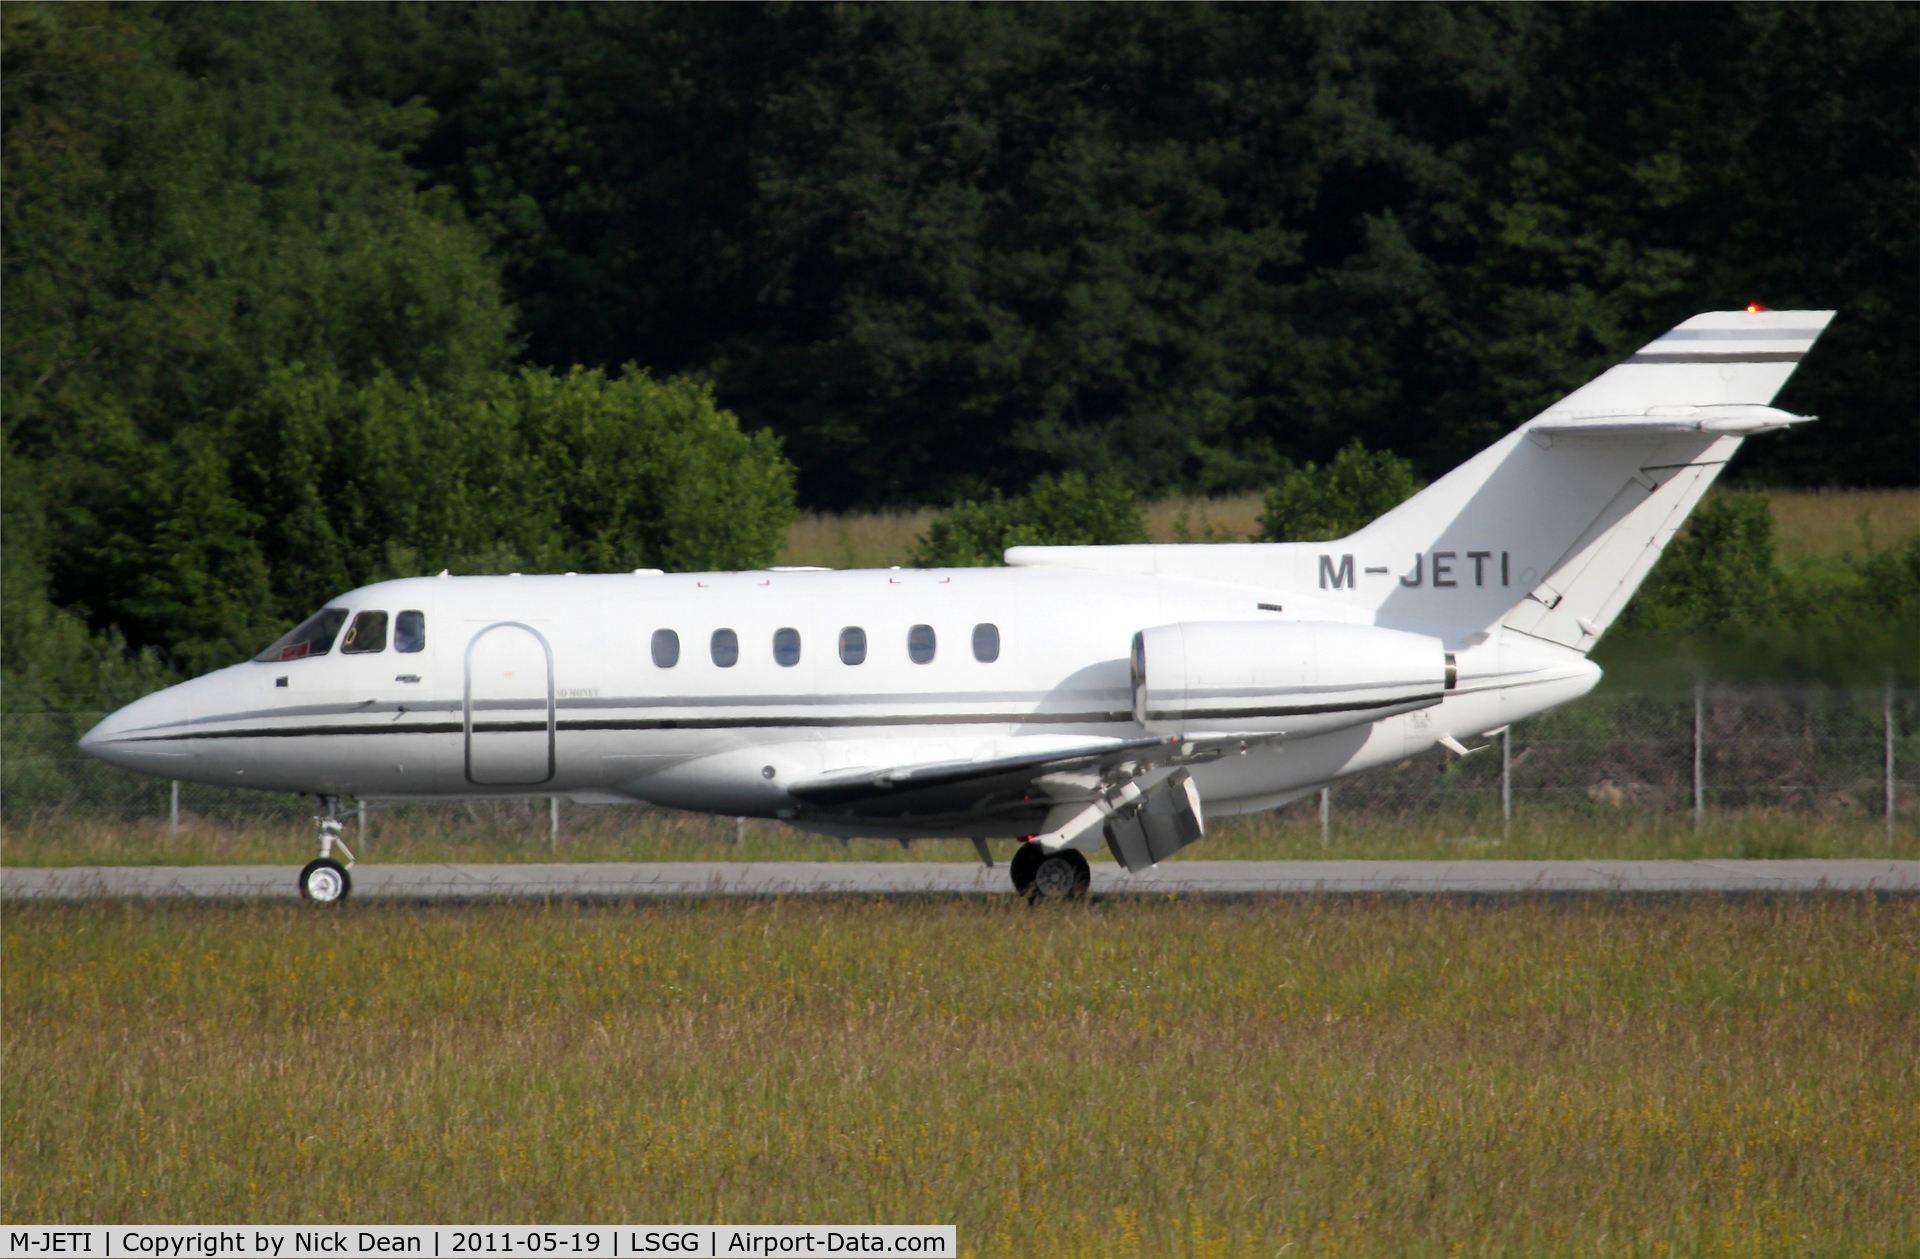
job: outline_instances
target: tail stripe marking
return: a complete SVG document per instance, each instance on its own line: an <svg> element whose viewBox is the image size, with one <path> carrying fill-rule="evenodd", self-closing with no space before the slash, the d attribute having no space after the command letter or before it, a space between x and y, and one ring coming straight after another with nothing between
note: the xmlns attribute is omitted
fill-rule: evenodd
<svg viewBox="0 0 1920 1259"><path fill-rule="evenodd" d="M1800 328L1750 329L1676 329L1657 338L1654 344L1682 341L1758 340L1767 341L1785 341L1815 338L1823 329L1819 327Z"/></svg>
<svg viewBox="0 0 1920 1259"><path fill-rule="evenodd" d="M1799 362L1806 356L1802 351L1782 351L1778 352L1692 353L1637 353L1626 361L1631 364L1675 363L1740 363Z"/></svg>

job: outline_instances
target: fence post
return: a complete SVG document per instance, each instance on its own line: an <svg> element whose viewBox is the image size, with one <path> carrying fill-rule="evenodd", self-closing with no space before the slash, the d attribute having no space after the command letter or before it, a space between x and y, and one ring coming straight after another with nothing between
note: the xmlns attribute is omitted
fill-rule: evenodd
<svg viewBox="0 0 1920 1259"><path fill-rule="evenodd" d="M1696 833L1702 828L1704 823L1704 765L1703 761L1704 721L1703 686L1696 685L1694 692L1693 777L1694 817Z"/></svg>
<svg viewBox="0 0 1920 1259"><path fill-rule="evenodd" d="M169 821L169 837L177 837L179 829L179 813L180 785L178 780L172 780L171 785ZM1889 750L1889 764L1891 764L1891 754Z"/></svg>
<svg viewBox="0 0 1920 1259"><path fill-rule="evenodd" d="M1320 791L1320 820L1322 847L1326 850L1330 845L1330 787L1323 787Z"/></svg>
<svg viewBox="0 0 1920 1259"><path fill-rule="evenodd" d="M1509 831L1512 814L1511 779L1511 724L1501 731L1502 749L1501 792L1503 816L1503 835Z"/></svg>
<svg viewBox="0 0 1920 1259"><path fill-rule="evenodd" d="M360 797L357 801L356 814L356 836L358 840L364 841L366 835L367 821L367 808L365 799Z"/></svg>
<svg viewBox="0 0 1920 1259"><path fill-rule="evenodd" d="M1896 803L1894 707L1895 697L1894 682L1890 672L1885 692L1884 709L1884 757L1886 834L1889 848L1893 845L1895 833Z"/></svg>

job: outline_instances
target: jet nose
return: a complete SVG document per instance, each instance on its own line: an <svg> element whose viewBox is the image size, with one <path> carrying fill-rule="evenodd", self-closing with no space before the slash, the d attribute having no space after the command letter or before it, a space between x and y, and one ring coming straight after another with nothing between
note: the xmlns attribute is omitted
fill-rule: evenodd
<svg viewBox="0 0 1920 1259"><path fill-rule="evenodd" d="M82 752L116 766L157 776L176 777L190 758L190 738L193 707L187 687L182 685L151 694L110 714L80 738L78 746Z"/></svg>

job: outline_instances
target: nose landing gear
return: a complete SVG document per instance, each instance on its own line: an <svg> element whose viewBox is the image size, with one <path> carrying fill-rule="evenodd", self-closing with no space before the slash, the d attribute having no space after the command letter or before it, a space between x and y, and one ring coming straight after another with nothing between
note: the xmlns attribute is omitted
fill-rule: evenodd
<svg viewBox="0 0 1920 1259"><path fill-rule="evenodd" d="M319 856L304 867L299 875L299 890L303 899L323 903L330 903L345 899L351 892L352 883L348 871L356 860L342 838L343 823L339 820L340 800L338 796L321 796L320 800L321 814L318 819ZM346 856L347 860L344 866L332 858L332 849L337 846Z"/></svg>
<svg viewBox="0 0 1920 1259"><path fill-rule="evenodd" d="M1049 852L1037 843L1027 843L1018 847L1010 864L1010 871L1015 891L1034 901L1076 899L1085 896L1090 885L1090 867L1083 853L1071 848Z"/></svg>

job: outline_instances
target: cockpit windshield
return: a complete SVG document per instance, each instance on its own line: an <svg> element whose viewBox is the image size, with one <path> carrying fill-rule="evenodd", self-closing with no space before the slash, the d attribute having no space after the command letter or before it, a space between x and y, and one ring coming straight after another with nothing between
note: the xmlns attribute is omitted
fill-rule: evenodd
<svg viewBox="0 0 1920 1259"><path fill-rule="evenodd" d="M309 618L253 659L257 662L280 662L327 654L332 649L335 639L348 617L348 610L340 608L326 608Z"/></svg>

